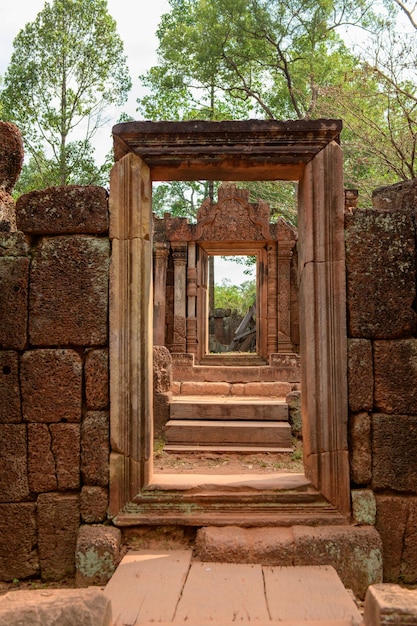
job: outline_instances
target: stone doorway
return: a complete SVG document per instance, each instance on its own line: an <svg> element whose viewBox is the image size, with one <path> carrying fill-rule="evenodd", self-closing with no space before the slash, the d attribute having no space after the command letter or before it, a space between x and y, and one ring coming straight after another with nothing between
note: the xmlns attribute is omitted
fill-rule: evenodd
<svg viewBox="0 0 417 626"><path fill-rule="evenodd" d="M350 513L347 432L346 346L342 157L338 141L342 124L336 119L304 122L253 121L249 122L137 122L118 125L114 129L116 163L112 172L110 193L112 253L110 332L111 418L112 453L111 458L111 513L129 515L129 504L152 482L152 418L151 397L152 321L151 298L151 181L204 179L223 180L290 180L299 182L299 236L300 332L301 346L304 448L305 475L334 508L347 518Z"/></svg>
<svg viewBox="0 0 417 626"><path fill-rule="evenodd" d="M161 340L171 353L173 380L170 393L166 397L165 426L161 428L164 416L157 412L154 423L159 448L164 441L164 452L189 453L202 454L249 453L276 454L281 462L294 452L286 396L300 386L299 355L296 230L282 218L271 222L270 206L265 201L249 202L249 191L236 183L221 183L216 199L205 199L198 211L196 223L189 223L186 218L173 217L166 213L163 219L154 218L154 274L158 275L154 296L154 346ZM249 256L256 267L256 288L246 310L240 312L240 317L224 310L215 308L214 285L211 260L237 254ZM159 396L154 399L157 407L163 406L163 398ZM165 315L160 314L160 303L164 305Z"/></svg>

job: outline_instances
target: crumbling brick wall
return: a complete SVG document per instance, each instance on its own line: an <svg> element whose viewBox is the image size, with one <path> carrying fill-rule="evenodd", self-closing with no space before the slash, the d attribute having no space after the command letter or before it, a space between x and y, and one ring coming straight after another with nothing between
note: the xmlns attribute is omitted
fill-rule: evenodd
<svg viewBox="0 0 417 626"><path fill-rule="evenodd" d="M356 209L346 217L348 344L349 422L351 478L354 489L371 493L376 504L376 527L382 538L384 550L384 580L417 583L417 333L416 298L416 242L417 180L375 190L373 197L373 209L367 210Z"/></svg>
<svg viewBox="0 0 417 626"><path fill-rule="evenodd" d="M17 232L0 232L0 532L0 579L6 580L41 575L45 581L74 575L76 542L80 523L97 523L106 520L108 501L109 414L108 355L108 300L110 245L108 237L108 200L106 191L98 187L62 187L28 194L19 198L16 205Z"/></svg>

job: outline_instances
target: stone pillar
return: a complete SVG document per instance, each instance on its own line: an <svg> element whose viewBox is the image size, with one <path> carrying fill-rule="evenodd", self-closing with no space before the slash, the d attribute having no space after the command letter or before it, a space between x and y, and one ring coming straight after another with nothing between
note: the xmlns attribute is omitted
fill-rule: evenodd
<svg viewBox="0 0 417 626"><path fill-rule="evenodd" d="M293 348L291 340L291 326L290 311L291 301L290 268L292 255L295 242L291 240L289 241L278 241L277 264L277 289L278 295L277 300L278 314L277 312L278 324L278 352L283 353L289 353L293 352Z"/></svg>
<svg viewBox="0 0 417 626"><path fill-rule="evenodd" d="M187 243L173 241L171 245L174 264L174 331L173 342L171 348L171 352L178 353L186 352L186 276L187 254Z"/></svg>
<svg viewBox="0 0 417 626"><path fill-rule="evenodd" d="M267 351L268 355L277 352L278 346L277 340L278 318L277 279L277 242L268 244L267 253L267 263L268 267L267 278Z"/></svg>
<svg viewBox="0 0 417 626"><path fill-rule="evenodd" d="M110 515L116 515L149 481L152 470L153 419L152 386L152 221L151 202L152 186L149 167L136 155L129 153L119 160L112 168L110 182L110 236L112 243L112 254L110 271L110 436L112 449L110 457Z"/></svg>
<svg viewBox="0 0 417 626"><path fill-rule="evenodd" d="M166 310L166 281L167 273L168 245L164 242L155 242L154 247L154 309L153 332L153 344L163 346L165 344Z"/></svg>
<svg viewBox="0 0 417 626"><path fill-rule="evenodd" d="M197 354L197 319L196 315L197 309L196 305L197 299L197 279L196 256L196 244L191 241L188 245L187 283L187 323L186 327L187 337L187 353Z"/></svg>

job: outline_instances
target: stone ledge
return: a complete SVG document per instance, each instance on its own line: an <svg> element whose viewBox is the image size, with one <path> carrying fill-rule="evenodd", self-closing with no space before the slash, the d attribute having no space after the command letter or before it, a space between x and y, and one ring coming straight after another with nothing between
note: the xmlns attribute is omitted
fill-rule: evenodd
<svg viewBox="0 0 417 626"><path fill-rule="evenodd" d="M111 602L100 589L43 589L37 590L11 591L0 598L0 626L9 626L13 624L29 624L33 626L72 626L79 624L94 626L112 626Z"/></svg>
<svg viewBox="0 0 417 626"><path fill-rule="evenodd" d="M245 563L259 563L263 565L287 566L292 565L332 565L336 570L344 585L352 590L356 596L363 599L369 585L382 582L382 544L378 532L372 527L336 526L317 527L295 526L288 528L241 528L229 526L220 528L214 527L204 527L197 532L196 549L200 559L222 562Z"/></svg>
<svg viewBox="0 0 417 626"><path fill-rule="evenodd" d="M366 594L364 614L364 626L400 626L405 625L409 626L417 624L417 589L406 589L394 584L378 584L370 586Z"/></svg>

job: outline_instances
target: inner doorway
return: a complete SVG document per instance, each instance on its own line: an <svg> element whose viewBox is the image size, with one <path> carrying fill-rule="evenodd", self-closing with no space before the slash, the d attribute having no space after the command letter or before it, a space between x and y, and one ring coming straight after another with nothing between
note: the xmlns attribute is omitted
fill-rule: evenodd
<svg viewBox="0 0 417 626"><path fill-rule="evenodd" d="M155 320L159 312L159 303L166 301L165 319L160 318L157 326L164 326L165 334L155 327L154 343L161 337L170 351L172 378L171 393L166 403L168 413L165 425L161 428L163 402L155 398L155 426L165 445L158 442L157 469L161 471L161 460L172 467L170 455L199 455L200 465L205 465L204 454L229 455L243 455L277 454L281 457L275 464L263 462L262 466L278 469L286 456L286 469L290 471L293 452L289 409L286 397L290 392L299 393L300 375L298 349L298 329L296 271L296 230L281 217L272 221L270 207L265 201L250 202L248 190L236 183L221 183L217 196L205 199L198 210L196 223L166 214L163 221L157 222L155 230L158 243L166 246L165 267L157 254L154 261L158 281L155 287ZM233 262L236 270L236 260L241 261L238 267L247 292L246 302L242 305L242 289L231 281ZM227 278L216 289L215 270L216 263L224 265ZM252 283L244 273L244 267L253 278ZM216 297L219 293L223 298L216 307ZM160 279L166 275L166 284Z"/></svg>
<svg viewBox="0 0 417 626"><path fill-rule="evenodd" d="M209 354L234 353L232 352L257 354L257 318L257 303L259 299L257 295L258 280L257 282L257 257L252 255L233 255L208 255L209 276L208 280L209 286L208 333L209 337L208 348Z"/></svg>

